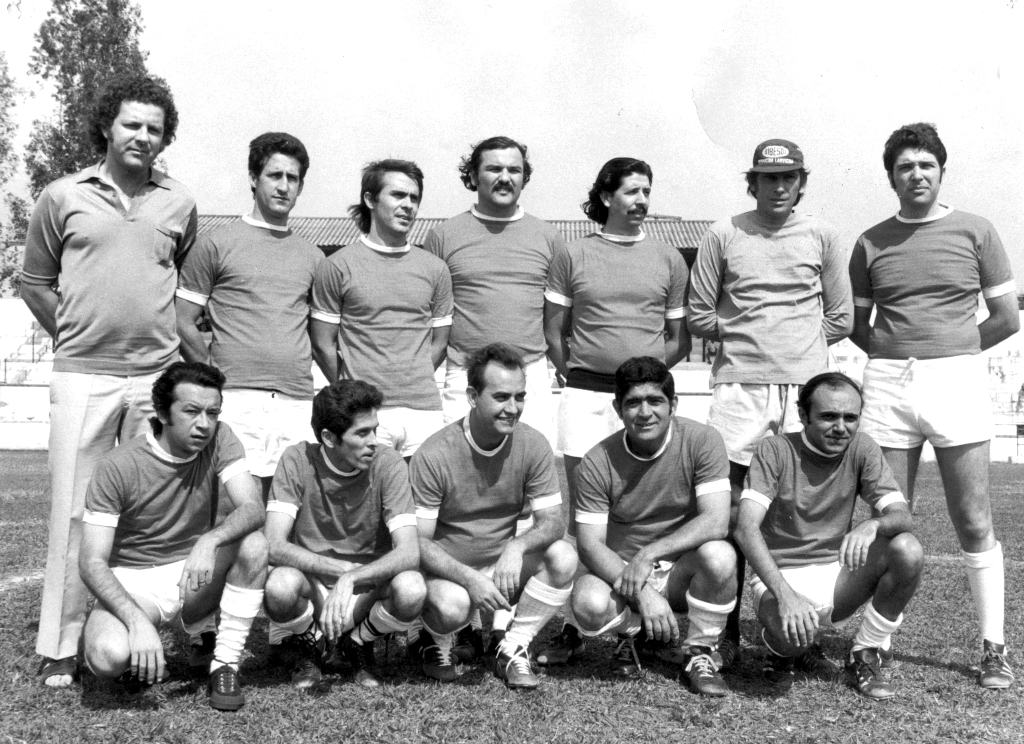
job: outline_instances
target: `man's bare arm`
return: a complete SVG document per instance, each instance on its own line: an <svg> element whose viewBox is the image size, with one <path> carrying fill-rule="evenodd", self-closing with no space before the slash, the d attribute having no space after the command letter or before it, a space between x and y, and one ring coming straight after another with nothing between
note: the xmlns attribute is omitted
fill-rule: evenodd
<svg viewBox="0 0 1024 744"><path fill-rule="evenodd" d="M559 375L565 378L568 373L569 346L567 339L571 318L571 309L545 299L544 306L544 333L547 346L547 354Z"/></svg>
<svg viewBox="0 0 1024 744"><path fill-rule="evenodd" d="M338 325L320 320L315 318L311 318L309 328L313 359L323 373L329 384L337 381L339 372L338 363Z"/></svg>
<svg viewBox="0 0 1024 744"><path fill-rule="evenodd" d="M204 307L180 297L175 297L175 309L177 320L177 331L180 341L179 352L185 361L209 363L210 359L210 353L202 334L195 323L204 315Z"/></svg>

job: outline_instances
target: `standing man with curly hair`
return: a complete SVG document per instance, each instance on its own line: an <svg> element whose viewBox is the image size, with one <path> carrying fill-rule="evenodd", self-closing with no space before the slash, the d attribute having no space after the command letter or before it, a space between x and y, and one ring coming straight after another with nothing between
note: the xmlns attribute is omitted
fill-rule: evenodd
<svg viewBox="0 0 1024 744"><path fill-rule="evenodd" d="M193 197L182 185L151 167L162 151L174 140L178 117L171 93L164 84L146 76L113 79L98 96L89 128L100 162L45 187L34 209L27 234L21 294L38 322L56 341L51 387L49 458L52 492L47 559L36 651L43 657L39 675L47 686L68 687L78 674L78 648L84 622L88 593L79 576L78 561L86 489L96 463L116 445L144 433L154 412L149 392L158 375L178 357L178 344L173 303L178 268L194 243L198 218Z"/></svg>

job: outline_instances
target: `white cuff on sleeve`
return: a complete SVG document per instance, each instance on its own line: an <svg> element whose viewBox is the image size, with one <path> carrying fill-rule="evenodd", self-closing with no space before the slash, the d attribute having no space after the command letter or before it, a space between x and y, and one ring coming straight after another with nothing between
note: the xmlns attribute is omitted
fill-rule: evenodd
<svg viewBox="0 0 1024 744"><path fill-rule="evenodd" d="M991 287L981 289L984 299L991 299L1005 295L1015 291L1015 281L1011 279L1010 281Z"/></svg>
<svg viewBox="0 0 1024 744"><path fill-rule="evenodd" d="M732 489L728 478L721 479L705 483L697 484L695 488L696 496L700 497L708 494L721 492L723 491L728 492Z"/></svg>
<svg viewBox="0 0 1024 744"><path fill-rule="evenodd" d="M897 490L886 495L879 499L874 508L880 512L888 506L897 503L906 503L906 499L902 493Z"/></svg>
<svg viewBox="0 0 1024 744"><path fill-rule="evenodd" d="M268 501L266 508L266 512L277 512L285 514L291 517L294 521L297 517L299 509L297 505L286 502L283 502L275 499Z"/></svg>
<svg viewBox="0 0 1024 744"><path fill-rule="evenodd" d="M752 489L744 489L741 493L741 499L749 499L763 506L767 510L771 505L771 499L764 495Z"/></svg>
<svg viewBox="0 0 1024 744"><path fill-rule="evenodd" d="M676 308L667 309L664 315L665 319L684 319L687 315L686 307L680 307Z"/></svg>
<svg viewBox="0 0 1024 744"><path fill-rule="evenodd" d="M576 514L576 522L584 524L608 524L609 513L592 513L577 511Z"/></svg>
<svg viewBox="0 0 1024 744"><path fill-rule="evenodd" d="M453 322L453 315L449 315L447 316L431 318L430 325L433 328L451 326Z"/></svg>
<svg viewBox="0 0 1024 744"><path fill-rule="evenodd" d="M558 493L535 497L530 497L531 509L535 512L544 509L560 505L562 501L561 495L559 491Z"/></svg>
<svg viewBox="0 0 1024 744"><path fill-rule="evenodd" d="M545 290L544 294L544 298L552 303L567 307L573 307L573 299L550 290Z"/></svg>
<svg viewBox="0 0 1024 744"><path fill-rule="evenodd" d="M119 515L93 511L86 509L83 515L83 522L99 526L116 528L119 520Z"/></svg>
<svg viewBox="0 0 1024 744"><path fill-rule="evenodd" d="M241 459L230 464L219 473L219 479L222 484L227 484L231 479L240 474L249 474L249 468L246 460Z"/></svg>
<svg viewBox="0 0 1024 744"><path fill-rule="evenodd" d="M186 289L182 287L178 287L175 292L175 296L202 307L206 306L209 300L209 296L193 291Z"/></svg>
<svg viewBox="0 0 1024 744"><path fill-rule="evenodd" d="M855 307L858 307L870 309L874 307L874 301L868 298L855 297L853 298Z"/></svg>
<svg viewBox="0 0 1024 744"><path fill-rule="evenodd" d="M415 513L416 518L427 520L437 520L439 513L439 507L435 508L432 508L417 506Z"/></svg>
<svg viewBox="0 0 1024 744"><path fill-rule="evenodd" d="M341 314L334 314L311 308L310 313L311 318L336 325L341 325Z"/></svg>
<svg viewBox="0 0 1024 744"><path fill-rule="evenodd" d="M397 515L387 522L387 527L389 532L393 532L403 527L416 527L417 514L405 514Z"/></svg>

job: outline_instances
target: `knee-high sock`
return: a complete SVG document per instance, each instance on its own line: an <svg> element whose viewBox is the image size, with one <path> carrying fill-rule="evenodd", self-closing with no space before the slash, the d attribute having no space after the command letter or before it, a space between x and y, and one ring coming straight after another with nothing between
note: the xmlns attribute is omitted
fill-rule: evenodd
<svg viewBox="0 0 1024 744"><path fill-rule="evenodd" d="M279 644L292 635L297 635L305 632L313 621L313 603L307 601L306 609L294 619L281 622L270 621L268 627L269 644L274 645Z"/></svg>
<svg viewBox="0 0 1024 744"><path fill-rule="evenodd" d="M1004 564L1001 544L997 542L992 549L979 553L970 553L963 551L968 578L972 596L978 617L982 638L998 644L1004 644Z"/></svg>
<svg viewBox="0 0 1024 744"><path fill-rule="evenodd" d="M236 669L253 622L263 603L264 589L249 589L226 584L220 602L220 611L221 615L215 648L214 659L211 663L211 671L228 664Z"/></svg>
<svg viewBox="0 0 1024 744"><path fill-rule="evenodd" d="M492 621L492 631L507 631L510 624L514 618L517 609L517 605L512 605L511 610L504 610L502 607L494 611Z"/></svg>
<svg viewBox="0 0 1024 744"><path fill-rule="evenodd" d="M745 574L746 562L745 557L739 547L733 543L736 553L737 586L735 606L730 612L727 619L725 627L725 637L734 641L739 644L741 636L740 629L740 623L741 603L745 581Z"/></svg>
<svg viewBox="0 0 1024 744"><path fill-rule="evenodd" d="M865 609L860 626L854 638L851 652L866 648L885 648L890 637L899 627L903 620L903 613L895 620L889 620L884 617L875 609L873 602L869 602Z"/></svg>
<svg viewBox="0 0 1024 744"><path fill-rule="evenodd" d="M385 609L380 601L376 601L371 608L367 617L358 624L351 634L353 641L360 645L373 642L389 633L406 631L412 625L412 621L401 621Z"/></svg>
<svg viewBox="0 0 1024 744"><path fill-rule="evenodd" d="M688 590L686 596L689 625L688 634L684 641L684 647L698 646L713 649L717 647L721 634L725 627L729 614L738 603L734 600L726 604L715 604L695 598Z"/></svg>
<svg viewBox="0 0 1024 744"><path fill-rule="evenodd" d="M608 633L616 633L621 635L636 636L639 632L642 626L642 618L638 613L634 613L630 608L626 607L608 623L595 631L588 631L580 626L576 626L582 635L591 637L602 635Z"/></svg>
<svg viewBox="0 0 1024 744"><path fill-rule="evenodd" d="M543 583L535 576L529 579L525 586L517 606L516 614L502 644L503 649L510 650L516 646L526 647L568 599L572 588L559 589Z"/></svg>

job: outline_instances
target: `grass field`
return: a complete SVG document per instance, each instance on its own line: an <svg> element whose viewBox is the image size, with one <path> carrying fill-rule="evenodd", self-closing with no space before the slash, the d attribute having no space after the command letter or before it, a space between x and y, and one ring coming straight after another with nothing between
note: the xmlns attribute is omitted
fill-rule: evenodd
<svg viewBox="0 0 1024 744"><path fill-rule="evenodd" d="M185 679L185 654L181 632L165 633L172 680L138 695L129 695L86 674L80 686L55 692L37 686L34 640L46 544L48 493L45 452L0 452L0 742L264 742L548 742L692 741L697 742L875 742L1024 741L1024 685L1000 693L980 690L974 676L980 646L970 596L934 465L924 465L920 474L917 531L929 556L921 589L906 612L906 622L894 642L898 666L889 674L900 692L896 700L870 703L840 681L800 680L786 695L760 681L760 643L749 604L744 604L744 659L727 677L733 694L718 700L700 699L678 683L676 669L652 663L642 681L614 681L606 672L612 641L592 642L582 662L546 673L536 693L512 693L479 666L466 666L455 684L443 685L426 680L406 658L402 641L378 646L378 660L387 686L374 694L355 685L346 677L328 676L311 694L292 691L285 676L265 665L265 620L258 619L242 669L248 702L238 714L217 713L208 707L204 683ZM992 465L994 517L1007 560L1007 644L1015 653L1024 646L1020 615L1024 606L1024 511L1021 507L1024 466ZM855 628L854 624L841 634L827 633L822 643L829 657L841 659ZM541 644L557 631L554 622L540 638ZM1010 661L1024 674L1020 655L1013 654Z"/></svg>

